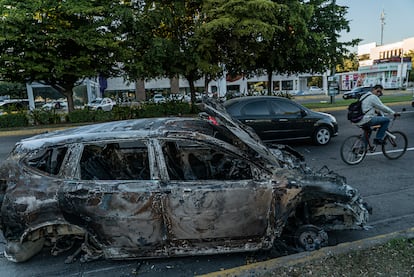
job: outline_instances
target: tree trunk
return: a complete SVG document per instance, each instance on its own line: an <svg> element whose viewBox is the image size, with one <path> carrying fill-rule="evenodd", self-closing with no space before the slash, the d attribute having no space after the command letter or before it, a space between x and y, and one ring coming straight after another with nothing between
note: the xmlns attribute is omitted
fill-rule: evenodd
<svg viewBox="0 0 414 277"><path fill-rule="evenodd" d="M207 94L209 93L208 89L208 85L211 80L211 78L206 74L205 73L204 86L204 93Z"/></svg>
<svg viewBox="0 0 414 277"><path fill-rule="evenodd" d="M73 97L73 93L67 93L65 96L67 97L68 109L68 113L73 112L74 110L74 104Z"/></svg>
<svg viewBox="0 0 414 277"><path fill-rule="evenodd" d="M273 72L270 70L267 71L268 79L268 94L269 96L272 95L272 87L273 89L272 82L272 78Z"/></svg>
<svg viewBox="0 0 414 277"><path fill-rule="evenodd" d="M145 83L144 79L139 79L135 81L135 99L139 101L146 101L145 87Z"/></svg>
<svg viewBox="0 0 414 277"><path fill-rule="evenodd" d="M170 79L171 94L178 94L179 92L179 78L175 76L174 77Z"/></svg>
<svg viewBox="0 0 414 277"><path fill-rule="evenodd" d="M194 81L195 83L195 81L193 77L189 75L190 76L185 76L188 82L190 87L190 91L192 107L192 112L196 111L195 110L194 106L195 107L194 103L196 102L196 97L195 93L196 93Z"/></svg>
<svg viewBox="0 0 414 277"><path fill-rule="evenodd" d="M55 89L60 93L66 97L67 101L68 109L68 113L70 113L74 111L73 93L73 86L69 87L51 86Z"/></svg>

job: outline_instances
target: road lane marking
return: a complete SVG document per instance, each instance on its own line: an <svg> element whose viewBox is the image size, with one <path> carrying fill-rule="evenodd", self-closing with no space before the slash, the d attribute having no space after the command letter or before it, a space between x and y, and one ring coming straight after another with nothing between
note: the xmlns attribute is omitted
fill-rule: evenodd
<svg viewBox="0 0 414 277"><path fill-rule="evenodd" d="M383 154L382 152L376 152L372 153L367 153L367 156L371 156ZM390 152L400 152L403 150L401 149L396 149L398 150L387 151ZM409 149L408 147L406 151L413 151L414 149L414 147L410 147Z"/></svg>

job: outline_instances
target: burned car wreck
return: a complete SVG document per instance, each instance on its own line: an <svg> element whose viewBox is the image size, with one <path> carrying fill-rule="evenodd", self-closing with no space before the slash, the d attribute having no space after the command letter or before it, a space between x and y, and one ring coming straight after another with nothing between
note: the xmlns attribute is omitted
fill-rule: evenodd
<svg viewBox="0 0 414 277"><path fill-rule="evenodd" d="M293 247L311 250L327 244L327 231L365 228L369 214L367 207L356 190L346 184L345 178L331 172L315 172L306 166L301 155L289 147L281 145L265 146L251 129L232 119L217 101L210 99L201 104L204 111L199 118L158 118L131 120L97 124L43 134L18 142L0 169L1 229L6 240L5 255L9 261L20 262L28 260L44 248L49 248L54 256L75 246L67 261L73 261L78 254L83 262L98 259L129 259L213 254L271 249L277 241L284 240Z"/></svg>

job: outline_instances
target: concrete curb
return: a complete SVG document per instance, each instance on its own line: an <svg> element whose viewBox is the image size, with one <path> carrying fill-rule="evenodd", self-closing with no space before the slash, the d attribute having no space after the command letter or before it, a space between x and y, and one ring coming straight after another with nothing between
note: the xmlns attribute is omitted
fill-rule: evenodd
<svg viewBox="0 0 414 277"><path fill-rule="evenodd" d="M414 238L414 228L400 231L351 242L338 244L337 246L325 247L319 250L311 252L303 252L287 256L277 258L265 261L238 267L216 272L213 272L203 275L198 276L210 277L251 276L263 275L267 273L270 273L276 269L282 267L288 267L310 262L334 255L342 254L365 249L384 244L389 241L396 238L405 238L410 239Z"/></svg>

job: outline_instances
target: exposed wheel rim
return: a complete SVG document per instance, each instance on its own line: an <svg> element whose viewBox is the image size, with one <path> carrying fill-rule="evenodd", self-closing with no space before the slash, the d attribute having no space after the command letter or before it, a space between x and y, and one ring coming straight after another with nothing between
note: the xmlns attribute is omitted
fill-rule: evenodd
<svg viewBox="0 0 414 277"><path fill-rule="evenodd" d="M299 247L305 250L306 251L313 251L318 249L327 245L328 240L328 236L326 232L323 230L313 225L306 225L301 227L300 227L295 234L297 247Z"/></svg>
<svg viewBox="0 0 414 277"><path fill-rule="evenodd" d="M321 145L327 144L330 141L331 135L329 130L325 128L322 128L318 130L316 134L316 142Z"/></svg>

